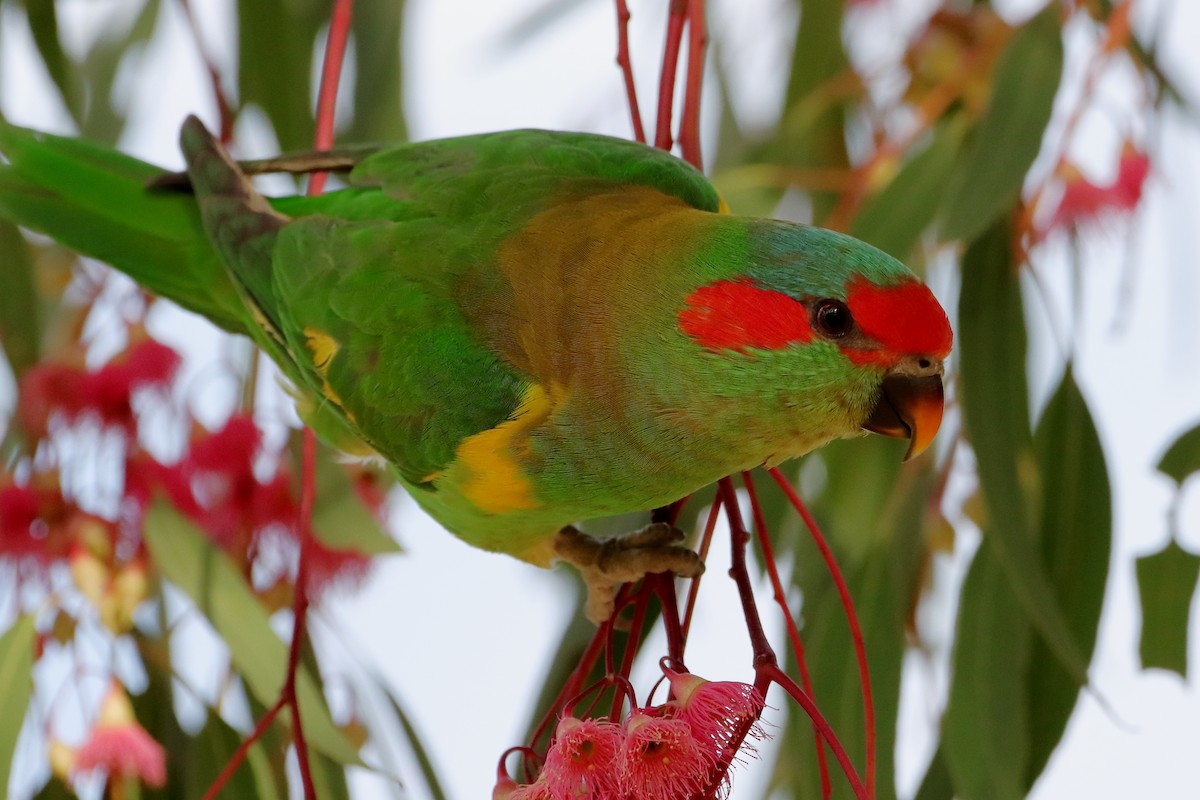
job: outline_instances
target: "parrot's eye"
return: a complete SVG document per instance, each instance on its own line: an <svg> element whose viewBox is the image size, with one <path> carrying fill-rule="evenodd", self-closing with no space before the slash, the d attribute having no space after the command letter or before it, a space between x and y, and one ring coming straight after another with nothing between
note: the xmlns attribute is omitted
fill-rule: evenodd
<svg viewBox="0 0 1200 800"><path fill-rule="evenodd" d="M849 333L853 325L853 319L849 309L844 302L833 299L826 299L818 302L813 313L814 326L821 334L830 338L840 338Z"/></svg>

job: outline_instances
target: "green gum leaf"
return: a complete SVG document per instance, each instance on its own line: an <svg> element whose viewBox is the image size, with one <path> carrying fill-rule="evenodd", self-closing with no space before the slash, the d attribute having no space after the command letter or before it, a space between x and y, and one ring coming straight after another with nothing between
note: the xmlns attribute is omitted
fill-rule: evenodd
<svg viewBox="0 0 1200 800"><path fill-rule="evenodd" d="M251 592L232 563L190 523L166 505L159 503L148 508L143 534L154 561L165 577L191 598L229 648L234 666L245 680L251 693L267 706L275 702L283 685L287 663L287 649L273 631L266 611ZM301 668L297 676L297 691L306 737L310 746L343 764L362 765L358 754L332 722L320 689L308 672Z"/></svg>
<svg viewBox="0 0 1200 800"><path fill-rule="evenodd" d="M943 720L941 751L957 797L973 800L1018 800L1025 797L1023 777L1028 759L1028 736L1029 714L1025 680L1030 660L1031 630L996 554L993 538L985 537L968 572L961 600L953 660L953 675L948 704Z"/></svg>
<svg viewBox="0 0 1200 800"><path fill-rule="evenodd" d="M4 265L0 272L0 342L14 374L18 378L38 360L40 351L40 335L39 308L28 244L15 226L7 221L0 221L0 264Z"/></svg>
<svg viewBox="0 0 1200 800"><path fill-rule="evenodd" d="M1095 645L1109 568L1112 536L1112 510L1111 491L1101 442L1085 400L1069 367L1041 419L1034 441L1042 484L1042 512L1039 537L1043 556L1059 602L1071 632L1084 652L1091 653ZM1040 638L1033 643L1028 681L1030 758L1025 783L1026 789L1032 787L1061 738L1077 699L1080 684L1070 676Z"/></svg>
<svg viewBox="0 0 1200 800"><path fill-rule="evenodd" d="M32 616L25 615L18 618L12 626L0 638L0 707L5 711L0 716L0 791L8 786L13 759L19 734L23 724L33 691L32 671L33 667L36 632Z"/></svg>
<svg viewBox="0 0 1200 800"><path fill-rule="evenodd" d="M1172 671L1187 679L1187 650L1190 609L1200 574L1200 557L1181 548L1174 540L1159 552L1139 558L1135 564L1142 615L1140 654L1143 669L1158 668Z"/></svg>
<svg viewBox="0 0 1200 800"><path fill-rule="evenodd" d="M960 115L949 118L937 126L927 147L906 162L892 181L881 191L866 202L854 221L850 233L901 260L908 258L922 233L932 222L951 178L965 131L965 119Z"/></svg>
<svg viewBox="0 0 1200 800"><path fill-rule="evenodd" d="M323 544L333 549L355 551L365 556L399 552L401 548L391 537L384 533L379 524L358 497L344 467L335 460L333 451L321 447L316 462L316 500L313 510L312 525L314 533Z"/></svg>
<svg viewBox="0 0 1200 800"><path fill-rule="evenodd" d="M277 0L238 0L239 54L239 85L241 104L260 106L271 123L283 152L311 148L315 128L312 77L312 62L316 37L328 14L324 3ZM369 83L365 76L360 76L359 83Z"/></svg>
<svg viewBox="0 0 1200 800"><path fill-rule="evenodd" d="M970 143L945 194L941 209L944 223L943 235L946 240L971 240L986 229L1018 196L1026 173L1040 150L1043 133L1050 118L1062 71L1063 53L1058 4L1052 3L1014 35L998 61L991 97Z"/></svg>
<svg viewBox="0 0 1200 800"><path fill-rule="evenodd" d="M1025 487L1034 463L1029 417L1025 357L1026 334L1020 286L1011 256L1008 221L1004 218L968 249L962 261L963 283L959 308L960 388L966 434L975 451L980 482L988 516L984 533L1022 608L1051 651L1077 683L1086 683L1087 660L1056 596L1044 559L1037 545L1032 513L1037 501Z"/></svg>
<svg viewBox="0 0 1200 800"><path fill-rule="evenodd" d="M885 440L864 439L821 450L830 481L812 507L844 570L864 635L875 704L877 743L877 799L894 798L894 757L906 623L916 594L923 561L922 539L928 520L928 498L937 479L927 459L900 469L902 453ZM806 531L786 531L783 526L797 516L790 507L764 509L774 535L776 553L792 549L797 560L797 578L803 599L800 610L806 656L814 684L814 698L856 765L864 764L865 748L863 707L858 670L844 613L833 584ZM803 714L789 715L782 746L791 756L777 760L772 786L792 797L820 797L820 788L811 725ZM833 798L853 797L848 785L833 766ZM756 484L764 501L779 493L770 480ZM847 486L858 488L856 500L847 497ZM798 675L794 659L789 657L789 674ZM860 480L848 480L847 475L857 468Z"/></svg>
<svg viewBox="0 0 1200 800"><path fill-rule="evenodd" d="M1191 474L1200 470L1200 424L1179 436L1164 454L1157 465L1157 469L1172 478L1180 486Z"/></svg>

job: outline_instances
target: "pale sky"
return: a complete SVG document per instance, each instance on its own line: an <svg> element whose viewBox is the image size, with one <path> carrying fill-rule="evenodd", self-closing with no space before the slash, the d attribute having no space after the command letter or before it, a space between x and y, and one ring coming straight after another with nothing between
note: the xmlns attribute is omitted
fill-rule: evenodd
<svg viewBox="0 0 1200 800"><path fill-rule="evenodd" d="M1116 490L1114 563L1091 679L1105 706L1086 696L1032 798L1192 798L1200 796L1200 693L1196 679L1139 670L1136 647L1140 621L1131 559L1162 547L1171 483L1151 469L1177 432L1200 419L1200 320L1186 300L1200 298L1195 259L1200 250L1200 141L1195 124L1174 113L1150 144L1154 167L1136 220L1115 223L1085 242L1082 314L1071 320L1064 247L1048 247L1035 264L1051 291L1056 326L1079 331L1077 373L1097 420ZM565 615L567 577L468 548L400 500L395 527L406 554L382 560L363 589L321 608L313 635L335 664L385 674L412 711L451 798L490 797L496 758L519 737ZM514 50L502 46L503 33L539 3L535 0L410 0L405 34L409 124L414 139L516 127L572 128L628 135L627 111L616 68L611 2L590 0L551 29ZM133 122L123 146L141 157L177 165L176 130L185 113L214 118L208 90L173 2L163 17L172 38L156 37L150 64L123 79ZM711 25L731 32L726 52L739 110L750 121L765 121L781 93L789 23L780 16L783 0L725 0L712 3ZM0 110L13 122L54 130L70 130L64 112L46 101L54 92L34 64L25 26L11 3L0 6ZM708 678L749 679L749 650L730 583L708 580L697 612L702 628L689 646L689 667ZM183 384L201 388L197 416L214 424L232 405L228 387L204 383L205 368L229 347L196 318L160 305L152 319L153 332L190 355ZM1161 57L1188 96L1200 100L1199 3L1141 2L1140 31L1162 30ZM927 758L928 722L936 718L937 698L916 690L906 695L900 770L901 790L911 792ZM649 101L661 47L661 2L634 0L633 52L645 103ZM1111 88L1111 117L1090 119L1078 148L1080 158L1107 159L1115 135L1146 136L1140 122L1123 127L1119 111L1128 104L1128 84L1117 80ZM865 39L879 44L881 61L898 46L895 34L925 1L883 0L861 16ZM68 45L82 47L99 19L130 6L121 0L62 3ZM193 2L218 60L226 60L233 41L218 34L231 15L231 0ZM197 633L186 659L192 680L206 687L221 656ZM1200 494L1192 485L1181 515L1184 545L1200 553ZM1035 386L1050 388L1061 354L1035 351L1030 364ZM244 154L266 154L274 146L262 127L246 123L238 132ZM766 772L752 766L739 774L736 797L758 797ZM355 777L356 798L392 796L378 778ZM394 753L384 762L419 784L408 758ZM1045 304L1029 300L1031 322L1039 332L1046 326ZM723 576L727 550L715 546L708 574ZM1135 276L1131 297L1120 292L1127 258ZM1017 19L1039 4L1029 0L1004 6ZM283 398L264 400L276 420L287 415ZM1193 618L1191 662L1200 665L1200 638ZM651 684L652 663L640 665L639 691ZM345 661L341 640L365 660ZM906 687L926 675L915 665Z"/></svg>

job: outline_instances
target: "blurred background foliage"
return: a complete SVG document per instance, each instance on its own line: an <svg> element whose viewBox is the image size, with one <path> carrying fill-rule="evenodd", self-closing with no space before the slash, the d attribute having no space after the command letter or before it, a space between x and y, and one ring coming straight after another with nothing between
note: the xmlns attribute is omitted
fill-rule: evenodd
<svg viewBox="0 0 1200 800"><path fill-rule="evenodd" d="M779 18L798 21L777 120L766 126L740 120L720 57L711 61L707 137L713 179L736 213L785 216L845 230L905 260L931 282L953 316L958 340L947 381L948 413L935 449L902 466L902 445L876 438L835 443L789 468L832 541L862 618L878 714L881 799L896 796L894 756L903 677L911 653L930 655L928 609L955 615L953 643L939 643L950 662L938 743L915 796L921 800L1025 797L1059 744L1087 677L1113 561L1112 465L1072 366L1074 330L1030 326L1028 304L1044 289L1032 264L1051 240L1078 254L1090 227L1133 214L1153 159L1152 130L1167 112L1194 113L1156 58L1155 41L1134 34L1131 2L1052 2L1014 19L981 0L936 4L895 63L882 70L855 53L854 21L888 0L787 0ZM4 438L2 484L44 492L33 516L47 530L65 526L61 552L31 555L0 542L6 632L0 642L0 787L7 784L14 756L45 761L13 777L12 796L86 796L199 797L243 739L248 711L256 719L278 694L286 648L271 626L291 596L287 569L265 576L242 547L240 562L179 507L151 506L140 529L145 544L121 552L119 530L98 553L75 524L86 517L117 525L125 489L87 488L87 476L67 475L60 425L38 431L14 411ZM145 676L131 704L137 723L170 753L166 781L81 778L52 758L57 716L34 695L34 680L49 680L46 653L70 650L84 636L105 638L112 662L123 640ZM237 62L209 61L226 134L245 112L263 115L282 149L306 149L314 136L314 87L330 10L325 0L240 0L225 46ZM103 275L57 248L0 222L0 331L7 363L17 381L49 361L92 375L100 371L87 338L97 316L113 314ZM116 145L127 131L122 75L136 69L160 30L166 0L114 3L85 49L64 44L58 19L66 0L0 0L4 25L24 17L37 54L81 136ZM763 492L776 550L787 564L818 703L856 762L863 761L862 707L851 646L833 584L785 501ZM354 8L352 81L338 106L338 141L393 141L405 138L403 1L360 0ZM322 694L320 660L307 653L301 691L322 799L348 796L344 770L385 726L416 750L427 794L442 797L437 777L395 691L379 680L369 691L385 700L368 726L356 712L332 715ZM1135 564L1143 617L1142 664L1185 674L1189 606L1200 572L1200 558L1180 543L1173 513L1171 542ZM228 684L243 702L207 709L204 725L184 727L174 712L173 629L182 602L204 617L229 649ZM366 556L395 549L352 491L377 510L387 478L346 471L323 453L318 532L328 548ZM1099 102L1095 87L1112 70L1132 77L1134 101L1112 124L1119 132L1105 181L1091 179L1071 158L1079 120ZM762 764L778 797L821 796L809 722L791 712ZM287 726L278 722L235 776L227 796L283 797L288 795ZM553 32L584 0L553 0L503 34L511 48ZM1199 426L1179 437L1159 465L1180 491L1200 466ZM564 634L541 703L549 702L589 635L579 620ZM1056 387L1036 398L1026 374L1033 350L1055 353ZM184 416L175 423L177 459L214 435ZM142 297L116 304L129 332L125 359L137 344ZM136 460L152 433L140 416L132 417L123 455ZM252 401L257 372L241 363L229 372ZM291 476L298 462L286 445L275 449L273 468ZM1065 40L1075 42L1084 68L1068 75L1063 60ZM99 588L89 592L83 551L96 560ZM122 595L120 574L136 567L141 583ZM970 566L961 582L938 564L954 560ZM132 382L124 399L140 412L148 407ZM87 712L75 726L94 733L104 721ZM1 532L19 538L11 505ZM712 24L712 51L721 53L723 29ZM851 797L844 781L833 780L833 797ZM48 519L50 492L62 519ZM267 485L261 465L249 482Z"/></svg>

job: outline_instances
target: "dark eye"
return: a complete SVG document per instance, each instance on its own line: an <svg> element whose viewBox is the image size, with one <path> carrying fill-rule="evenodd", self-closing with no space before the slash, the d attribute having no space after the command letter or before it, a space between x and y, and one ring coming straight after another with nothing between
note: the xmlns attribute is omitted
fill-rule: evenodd
<svg viewBox="0 0 1200 800"><path fill-rule="evenodd" d="M839 338L847 334L853 326L853 319L849 309L843 302L833 299L826 299L818 302L813 315L814 325L818 332L825 336L832 338Z"/></svg>

